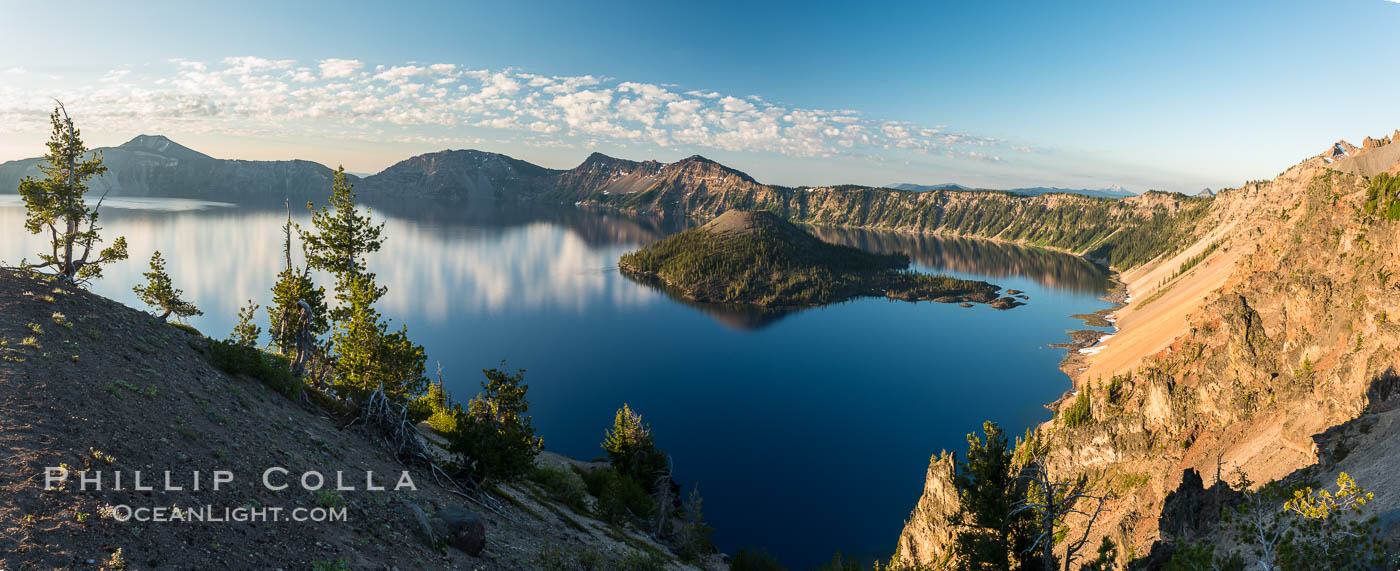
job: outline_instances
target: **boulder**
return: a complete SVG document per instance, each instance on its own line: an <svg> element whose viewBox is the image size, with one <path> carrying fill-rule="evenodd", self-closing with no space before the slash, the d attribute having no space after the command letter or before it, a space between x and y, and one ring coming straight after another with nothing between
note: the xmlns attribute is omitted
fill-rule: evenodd
<svg viewBox="0 0 1400 571"><path fill-rule="evenodd" d="M445 540L448 545L475 557L480 555L486 545L486 533L484 521L478 514L461 507L450 507L437 512L432 518L432 526L435 534Z"/></svg>
<svg viewBox="0 0 1400 571"><path fill-rule="evenodd" d="M422 509L416 505L409 503L408 506L410 512L419 526L421 534L427 545L435 547L437 538L434 527Z"/></svg>

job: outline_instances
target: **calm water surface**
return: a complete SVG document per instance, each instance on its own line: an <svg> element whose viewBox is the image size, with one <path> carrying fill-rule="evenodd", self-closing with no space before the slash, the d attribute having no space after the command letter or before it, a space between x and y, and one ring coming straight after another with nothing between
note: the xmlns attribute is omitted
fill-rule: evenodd
<svg viewBox="0 0 1400 571"><path fill-rule="evenodd" d="M663 290L622 277L615 266L618 256L676 230L678 225L568 209L515 208L475 213L461 206L422 204L374 211L386 221L387 244L369 263L388 290L382 311L427 348L430 371L440 361L451 392L463 401L479 390L480 370L500 364L526 369L534 422L548 449L584 460L603 455L599 445L616 409L625 401L645 415L660 445L672 455L677 478L687 487L698 484L721 551L760 545L799 569L828 560L834 551L887 558L920 491L929 457L941 449L965 450L965 435L990 418L1015 433L1050 416L1043 406L1066 390L1069 380L1056 368L1065 351L1047 346L1065 340L1064 330L1084 327L1067 315L1097 310L1108 283L1104 271L1075 257L986 242L848 230L815 229L822 238L871 250L908 252L917 266L1026 291L1031 304L1011 310L867 299L783 314L730 310L675 300ZM282 260L281 206L232 205L173 199L109 199L102 214L107 236L126 235L132 258L109 269L93 290L139 308L133 292L152 250L161 249L177 286L206 313L190 322L210 336L227 336L239 306L250 298L264 304ZM23 210L15 196L0 196L0 260L11 265L41 248L41 240L22 231ZM293 217L307 223L303 207Z"/></svg>

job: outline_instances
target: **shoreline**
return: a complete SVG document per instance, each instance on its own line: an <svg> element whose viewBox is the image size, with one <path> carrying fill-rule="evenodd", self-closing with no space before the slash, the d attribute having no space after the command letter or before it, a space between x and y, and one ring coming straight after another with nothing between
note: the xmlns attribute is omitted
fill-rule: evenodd
<svg viewBox="0 0 1400 571"><path fill-rule="evenodd" d="M1063 402L1075 396L1080 389L1081 384L1080 373L1087 369L1085 362L1087 358L1096 354L1104 347L1101 343L1121 333L1115 315L1132 300L1120 273L1116 271L1110 276L1113 285L1105 295L1098 298L1112 305L1087 314L1076 314L1069 316L1081 320L1089 327L1112 327L1111 331L1095 329L1084 329L1066 330L1066 334L1071 338L1069 342L1053 343L1049 346L1068 350L1058 368L1070 378L1070 387L1058 398L1044 405L1048 410L1057 411Z"/></svg>

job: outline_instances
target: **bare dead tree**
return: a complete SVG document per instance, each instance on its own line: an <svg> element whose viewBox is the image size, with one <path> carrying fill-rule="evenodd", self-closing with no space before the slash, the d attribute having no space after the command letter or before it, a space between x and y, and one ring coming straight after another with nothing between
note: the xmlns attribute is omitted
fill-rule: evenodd
<svg viewBox="0 0 1400 571"><path fill-rule="evenodd" d="M285 267L288 271L292 270L291 247L291 240L292 218L289 199L284 198L284 204L287 214L287 220L284 226L284 245Z"/></svg>
<svg viewBox="0 0 1400 571"><path fill-rule="evenodd" d="M314 318L314 313L308 302L299 299L297 306L300 310L297 316L285 315L281 323L284 328L295 319L297 331L296 336L296 352L291 365L291 371L294 376L301 377L305 376L307 364L316 348L314 336L309 329Z"/></svg>
<svg viewBox="0 0 1400 571"><path fill-rule="evenodd" d="M667 455L666 467L657 475L654 486L655 490L653 495L659 506L655 531L652 536L659 538L663 537L666 532L667 524L670 520L670 508L674 502L672 495L673 469L672 457Z"/></svg>
<svg viewBox="0 0 1400 571"><path fill-rule="evenodd" d="M378 435L380 440L401 464L413 464L427 467L436 482L450 492L504 517L510 518L496 499L492 497L474 480L455 476L438 463L432 444L428 443L409 419L406 404L396 402L388 396L382 384L366 398L358 416L343 428L349 428L359 424L365 431Z"/></svg>
<svg viewBox="0 0 1400 571"><path fill-rule="evenodd" d="M1015 505L1012 514L1029 511L1040 517L1040 529L1027 553L1034 553L1038 548L1042 552L1044 569L1056 569L1054 550L1056 531L1071 515L1084 516L1083 533L1077 538L1067 543L1063 569L1069 571L1080 550L1088 543L1090 532L1094 524L1106 508L1106 502L1114 497L1110 494L1094 494L1088 476L1081 475L1069 481L1060 481L1053 478L1045 467L1045 458L1037 453L1025 466L1018 477L1027 483L1026 496ZM1081 503L1092 503L1092 509L1081 508Z"/></svg>

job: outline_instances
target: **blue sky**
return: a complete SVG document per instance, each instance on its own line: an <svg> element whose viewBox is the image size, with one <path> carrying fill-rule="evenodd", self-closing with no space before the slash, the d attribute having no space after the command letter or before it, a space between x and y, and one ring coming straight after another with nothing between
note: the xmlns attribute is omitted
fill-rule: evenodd
<svg viewBox="0 0 1400 571"><path fill-rule="evenodd" d="M477 148L504 153L555 168L570 168L593 150L628 158L674 160L697 152L778 184L949 182L996 187L1044 185L1197 191L1271 176L1336 140L1387 134L1400 126L1400 108L1383 95L1400 92L1400 47L1393 42L1400 5L1386 0L1332 0L1326 3L1279 0L1251 2L918 2L871 5L850 2L696 3L623 2L379 3L91 3L72 10L73 43L56 44L39 18L54 11L42 3L2 2L6 19L34 18L35 25L7 21L0 43L0 161L40 154L49 97L64 98L93 145L117 144L139 133L160 133L213 156L252 159L305 158L370 173L413 154L446 148Z"/></svg>

